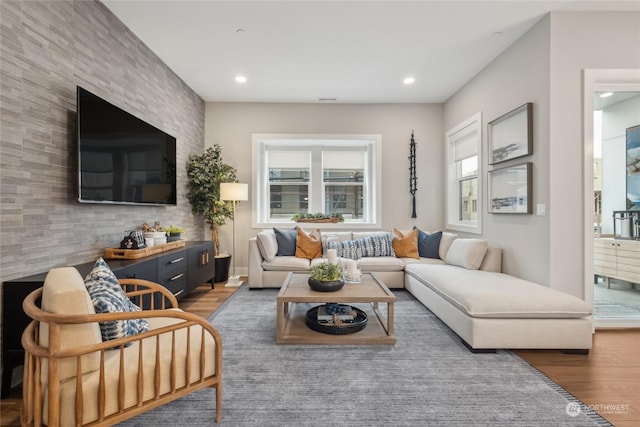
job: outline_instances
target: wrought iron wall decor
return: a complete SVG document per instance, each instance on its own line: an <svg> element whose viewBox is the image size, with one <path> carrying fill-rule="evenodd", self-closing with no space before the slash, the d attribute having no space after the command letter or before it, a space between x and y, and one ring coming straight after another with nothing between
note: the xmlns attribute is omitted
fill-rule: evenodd
<svg viewBox="0 0 640 427"><path fill-rule="evenodd" d="M414 133L412 129L410 144L410 157L409 155L410 164L409 169L410 173L409 178L410 192L412 196L412 218L417 218L416 209L416 200L415 196L417 189L416 164L416 143L414 137Z"/></svg>

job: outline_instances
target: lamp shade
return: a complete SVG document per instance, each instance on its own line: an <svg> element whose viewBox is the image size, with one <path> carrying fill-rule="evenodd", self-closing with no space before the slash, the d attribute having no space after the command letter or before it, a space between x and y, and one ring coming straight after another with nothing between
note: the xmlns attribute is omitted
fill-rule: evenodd
<svg viewBox="0 0 640 427"><path fill-rule="evenodd" d="M248 201L248 184L244 183L220 183L220 196L221 200L228 201Z"/></svg>

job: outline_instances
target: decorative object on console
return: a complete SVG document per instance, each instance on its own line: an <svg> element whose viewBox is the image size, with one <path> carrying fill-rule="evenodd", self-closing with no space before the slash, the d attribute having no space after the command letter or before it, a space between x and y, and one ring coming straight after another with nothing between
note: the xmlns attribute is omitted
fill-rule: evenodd
<svg viewBox="0 0 640 427"><path fill-rule="evenodd" d="M416 164L416 143L414 137L414 133L412 129L410 144L410 154L409 159L410 163L409 172L410 170L409 181L410 193L412 196L412 218L417 218L416 207L416 200L415 196L417 189Z"/></svg>
<svg viewBox="0 0 640 427"><path fill-rule="evenodd" d="M236 287L242 284L239 277L236 273L235 239L235 224L236 204L240 201L248 201L248 184L242 183L231 182L229 183L220 183L220 199L224 201L228 201L232 203L233 207L233 213L232 217L233 221L232 252L233 274L227 282L226 287Z"/></svg>
<svg viewBox="0 0 640 427"><path fill-rule="evenodd" d="M169 242L179 240L182 238L182 233L186 232L183 228L177 226L171 225L170 226L165 228L164 231L166 232L167 238L167 242Z"/></svg>
<svg viewBox="0 0 640 427"><path fill-rule="evenodd" d="M237 170L229 165L223 162L221 155L221 148L218 143L212 147L207 148L202 155L189 155L186 170L187 170L188 186L187 198L192 206L192 213L202 215L206 223L210 225L211 232L217 254L220 254L219 237L219 227L225 224L226 219L233 218L233 206L220 198L220 187L221 183L237 182Z"/></svg>
<svg viewBox="0 0 640 427"><path fill-rule="evenodd" d="M488 138L489 164L494 164L533 154L533 103L526 103L488 123Z"/></svg>
<svg viewBox="0 0 640 427"><path fill-rule="evenodd" d="M307 282L312 290L320 292L332 292L340 290L344 286L345 282L342 276L342 270L338 264L321 263L309 268L310 276Z"/></svg>
<svg viewBox="0 0 640 427"><path fill-rule="evenodd" d="M489 195L489 213L505 213L528 214L532 213L532 190L531 186L532 178L532 162L519 164L489 171L488 189Z"/></svg>

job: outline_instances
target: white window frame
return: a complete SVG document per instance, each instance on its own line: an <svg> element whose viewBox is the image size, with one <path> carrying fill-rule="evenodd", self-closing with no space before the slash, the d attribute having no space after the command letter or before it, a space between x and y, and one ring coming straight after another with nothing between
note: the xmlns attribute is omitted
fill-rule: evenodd
<svg viewBox="0 0 640 427"><path fill-rule="evenodd" d="M482 178L483 174L482 141L482 113L478 112L453 128L446 133L447 173L447 229L476 234L481 234L482 230L483 202L483 193ZM477 173L477 221L464 221L459 218L459 214L461 209L460 184L460 180L457 173L457 163L454 157L454 146L458 140L472 136L474 133L476 136L476 150L478 162ZM465 177L464 179L468 179L471 177Z"/></svg>
<svg viewBox="0 0 640 427"><path fill-rule="evenodd" d="M303 149L322 150L323 147L329 150L334 149L347 149L351 147L367 147L366 169L363 190L365 195L364 220L352 221L347 220L343 223L312 223L313 228L337 228L362 229L381 228L382 224L381 211L382 213L381 196L382 181L381 172L381 135L377 134L252 134L252 187L256 190L252 192L252 224L253 228L290 227L296 223L291 220L269 219L268 193L268 172L264 155L268 146L279 146L288 150ZM321 212L324 201L323 195L325 184L322 179L322 173L321 166L312 159L312 167L309 195L309 212Z"/></svg>

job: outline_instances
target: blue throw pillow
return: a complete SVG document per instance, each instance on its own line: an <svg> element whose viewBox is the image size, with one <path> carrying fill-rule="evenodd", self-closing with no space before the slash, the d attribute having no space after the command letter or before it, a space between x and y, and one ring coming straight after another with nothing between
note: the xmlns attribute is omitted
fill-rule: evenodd
<svg viewBox="0 0 640 427"><path fill-rule="evenodd" d="M439 248L442 235L442 231L439 231L430 235L421 230L418 230L418 251L420 257L431 258L439 259Z"/></svg>
<svg viewBox="0 0 640 427"><path fill-rule="evenodd" d="M85 285L91 298L96 313L128 312L141 310L138 306L132 303L127 297L119 283L117 278L103 259L99 258L94 265L92 271L85 277ZM124 320L104 322L99 323L100 328L103 341L111 340L148 331L149 325L147 319L133 319L129 320Z"/></svg>
<svg viewBox="0 0 640 427"><path fill-rule="evenodd" d="M273 228L276 238L278 248L276 256L295 256L296 250L297 231L297 227L290 230L281 230Z"/></svg>

